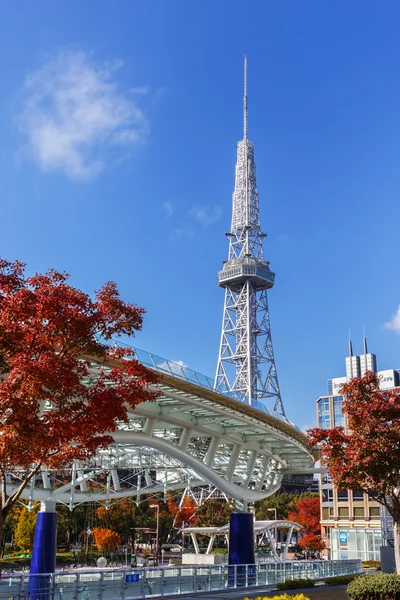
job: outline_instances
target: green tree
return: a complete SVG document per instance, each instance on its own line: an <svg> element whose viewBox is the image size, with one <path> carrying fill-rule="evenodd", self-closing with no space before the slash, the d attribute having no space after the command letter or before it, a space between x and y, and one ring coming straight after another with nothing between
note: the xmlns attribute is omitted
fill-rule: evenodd
<svg viewBox="0 0 400 600"><path fill-rule="evenodd" d="M71 544L78 541L82 533L85 529L88 507L87 505L83 504L75 507L72 512L66 505L57 505L57 543L58 547L65 547L66 552L70 551Z"/></svg>
<svg viewBox="0 0 400 600"><path fill-rule="evenodd" d="M201 527L212 526L222 526L229 523L230 515L234 510L234 506L228 502L214 499L208 499L198 508L196 515L198 518L197 526Z"/></svg>
<svg viewBox="0 0 400 600"><path fill-rule="evenodd" d="M32 550L36 520L38 508L30 511L26 508L24 508L21 513L15 530L14 537L16 545L24 552L29 552Z"/></svg>

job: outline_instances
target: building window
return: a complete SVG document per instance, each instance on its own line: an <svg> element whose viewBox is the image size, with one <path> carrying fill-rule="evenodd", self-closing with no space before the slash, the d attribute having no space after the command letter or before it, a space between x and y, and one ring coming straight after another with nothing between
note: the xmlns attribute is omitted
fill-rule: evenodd
<svg viewBox="0 0 400 600"><path fill-rule="evenodd" d="M343 396L336 396L338 397L334 397L333 401L334 407L334 426L336 427L340 427L338 426L344 427L344 414L342 413L343 401Z"/></svg>
<svg viewBox="0 0 400 600"><path fill-rule="evenodd" d="M322 508L322 520L327 521L329 517L329 513L328 508Z"/></svg>
<svg viewBox="0 0 400 600"><path fill-rule="evenodd" d="M364 508L360 507L355 507L354 510L354 519L357 520L363 520L364 518Z"/></svg>
<svg viewBox="0 0 400 600"><path fill-rule="evenodd" d="M338 513L339 519L348 519L349 517L349 511L348 507L342 507L338 508Z"/></svg>
<svg viewBox="0 0 400 600"><path fill-rule="evenodd" d="M318 401L318 426L323 429L330 428L330 419L329 402L329 398L320 398Z"/></svg>
<svg viewBox="0 0 400 600"><path fill-rule="evenodd" d="M353 490L353 501L363 501L364 499L364 492L361 490Z"/></svg>
<svg viewBox="0 0 400 600"><path fill-rule="evenodd" d="M322 502L333 502L333 490L331 489L326 489L322 490Z"/></svg>
<svg viewBox="0 0 400 600"><path fill-rule="evenodd" d="M380 511L379 507L370 507L369 510L369 514L371 519L379 519L380 517Z"/></svg>
<svg viewBox="0 0 400 600"><path fill-rule="evenodd" d="M345 490L339 490L338 493L338 501L341 502L347 502L348 500L348 491L347 489Z"/></svg>

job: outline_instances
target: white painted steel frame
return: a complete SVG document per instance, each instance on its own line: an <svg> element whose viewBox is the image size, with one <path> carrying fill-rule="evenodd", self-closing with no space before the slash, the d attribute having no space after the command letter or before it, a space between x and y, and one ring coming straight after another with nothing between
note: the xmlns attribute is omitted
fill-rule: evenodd
<svg viewBox="0 0 400 600"><path fill-rule="evenodd" d="M121 424L117 432L112 434L115 441L108 449L99 451L95 458L83 464L76 461L59 476L44 467L23 494L28 500L57 501L72 507L82 502L110 501L117 498L132 497L139 503L143 494L163 493L165 497L168 490L197 487L206 484L214 486L230 497L244 504L270 495L279 489L284 472L303 472L313 467L313 457L307 445L307 437L285 419L279 419L217 392L172 375L159 374L159 382L149 387L161 394L154 402L142 403L129 412L129 422ZM89 385L103 372L109 371L114 366L92 362ZM12 491L25 474L16 469L8 477L8 492Z"/></svg>

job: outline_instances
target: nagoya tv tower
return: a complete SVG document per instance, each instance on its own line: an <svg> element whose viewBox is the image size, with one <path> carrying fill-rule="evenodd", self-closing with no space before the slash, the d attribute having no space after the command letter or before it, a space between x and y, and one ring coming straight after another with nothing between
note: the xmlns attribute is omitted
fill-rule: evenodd
<svg viewBox="0 0 400 600"><path fill-rule="evenodd" d="M215 386L218 391L233 393L238 399L251 405L261 400L268 400L271 408L278 414L284 416L284 410L279 387L273 351L267 295L267 290L273 287L275 275L269 268L269 262L264 259L263 240L266 236L260 229L259 204L254 157L254 143L248 140L247 71L247 58L244 62L244 128L243 139L237 143L237 157L231 229L226 235L229 239L229 257L218 274L219 286L225 288L225 296L221 339Z"/></svg>

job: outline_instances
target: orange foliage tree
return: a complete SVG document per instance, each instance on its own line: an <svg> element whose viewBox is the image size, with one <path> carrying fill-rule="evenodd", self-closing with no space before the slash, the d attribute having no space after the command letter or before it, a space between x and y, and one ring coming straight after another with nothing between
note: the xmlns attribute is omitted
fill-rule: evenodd
<svg viewBox="0 0 400 600"><path fill-rule="evenodd" d="M105 528L95 527L93 530L93 534L96 546L101 553L116 552L121 544L121 540L119 534L109 529Z"/></svg>
<svg viewBox="0 0 400 600"><path fill-rule="evenodd" d="M68 275L51 270L45 273L27 277L24 264L0 259L0 482L1 486L0 525L0 549L2 545L4 521L25 488L43 465L51 469L67 465L74 459L82 460L94 455L99 447L106 448L113 440L112 433L121 421L127 421L127 407L134 407L141 402L151 400L156 396L146 388L149 383L156 381L156 375L137 361L132 350L116 348L108 344L114 336L124 335L131 336L141 329L144 311L133 304L123 302L114 283L108 282L92 297L68 284ZM113 367L107 374L101 371L98 378L88 386L83 383L90 378L90 358ZM8 491L8 472L16 466L23 468L26 474L19 486Z"/></svg>

